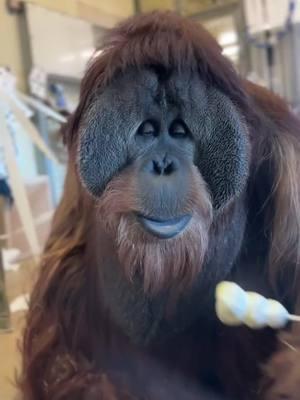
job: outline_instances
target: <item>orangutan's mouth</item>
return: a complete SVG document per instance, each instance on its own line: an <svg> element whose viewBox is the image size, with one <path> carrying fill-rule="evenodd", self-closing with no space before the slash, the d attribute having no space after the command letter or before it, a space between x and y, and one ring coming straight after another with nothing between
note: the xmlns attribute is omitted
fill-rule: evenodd
<svg viewBox="0 0 300 400"><path fill-rule="evenodd" d="M141 224L146 231L155 236L161 239L170 239L174 237L183 231L186 227L191 219L191 215L186 215L178 217L172 219L164 220L146 216L138 215L138 219Z"/></svg>

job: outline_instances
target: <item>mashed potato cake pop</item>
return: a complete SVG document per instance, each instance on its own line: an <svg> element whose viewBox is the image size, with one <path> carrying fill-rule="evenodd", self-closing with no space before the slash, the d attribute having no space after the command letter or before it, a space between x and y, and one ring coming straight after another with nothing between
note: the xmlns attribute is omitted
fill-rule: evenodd
<svg viewBox="0 0 300 400"><path fill-rule="evenodd" d="M216 286L216 313L219 319L226 325L236 326L244 324L250 328L255 329L270 327L274 329L281 329L290 321L296 321L300 322L300 316L291 315L282 304L275 300L265 298L264 296L254 292L246 292L234 282L223 281Z"/></svg>

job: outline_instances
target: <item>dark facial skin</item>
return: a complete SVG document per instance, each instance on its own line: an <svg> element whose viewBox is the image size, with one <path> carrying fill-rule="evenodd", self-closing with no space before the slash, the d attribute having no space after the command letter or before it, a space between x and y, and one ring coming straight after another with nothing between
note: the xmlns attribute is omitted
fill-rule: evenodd
<svg viewBox="0 0 300 400"><path fill-rule="evenodd" d="M178 106L166 105L165 92L154 99L154 106L149 118L140 125L134 140L138 156L132 156L138 159L134 162L138 165L138 180L137 184L141 193L143 193L143 203L141 208L146 212L137 217L144 228L151 233L163 239L168 239L174 237L184 229L189 222L191 215L185 213L184 208L189 187L189 166L193 164L194 152L194 144L189 129L181 118L181 113Z"/></svg>
<svg viewBox="0 0 300 400"><path fill-rule="evenodd" d="M196 165L208 186L215 209L221 208L241 192L246 182L248 171L248 149L247 132L237 111L229 99L215 89L206 87L198 77L194 77L190 73L170 74L149 68L140 72L133 70L117 77L112 84L96 96L84 118L81 128L78 161L80 175L83 183L90 193L95 196L100 196L109 181L129 165L133 165L138 170L136 183L142 196L139 200L142 217L148 217L149 221L140 220L146 229L158 229L157 234L168 237L167 223L171 221L176 228L181 219L183 230L189 218L184 213L185 203L190 184L189 173L191 166ZM161 222L160 227L150 221ZM174 234L171 229L168 233Z"/></svg>

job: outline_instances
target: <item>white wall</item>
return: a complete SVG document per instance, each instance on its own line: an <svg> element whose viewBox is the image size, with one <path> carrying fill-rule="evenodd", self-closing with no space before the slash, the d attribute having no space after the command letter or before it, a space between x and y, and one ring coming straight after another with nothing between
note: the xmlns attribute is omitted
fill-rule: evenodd
<svg viewBox="0 0 300 400"><path fill-rule="evenodd" d="M265 0L265 2L261 0L244 0L245 13L246 17L247 24L249 28L251 33L257 33L263 31L266 27L266 23L270 29L278 28L282 27L286 20L288 13L289 4L289 0ZM300 0L295 0L296 6L293 22L300 22ZM264 10L263 4L266 3L266 7Z"/></svg>
<svg viewBox="0 0 300 400"><path fill-rule="evenodd" d="M45 73L81 79L87 62L95 50L93 29L91 24L80 19L72 17L48 10L39 6L27 4L27 17L33 64L46 72Z"/></svg>

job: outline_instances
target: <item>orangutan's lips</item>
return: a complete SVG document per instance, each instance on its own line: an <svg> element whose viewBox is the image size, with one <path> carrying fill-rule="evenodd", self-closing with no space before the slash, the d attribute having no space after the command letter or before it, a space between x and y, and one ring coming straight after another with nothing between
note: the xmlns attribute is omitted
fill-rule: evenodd
<svg viewBox="0 0 300 400"><path fill-rule="evenodd" d="M184 230L188 224L191 218L191 215L186 215L182 216L172 219L167 220L155 219L151 217L148 217L140 215L139 214L138 219L145 230L151 234L161 239L170 239L174 237Z"/></svg>

